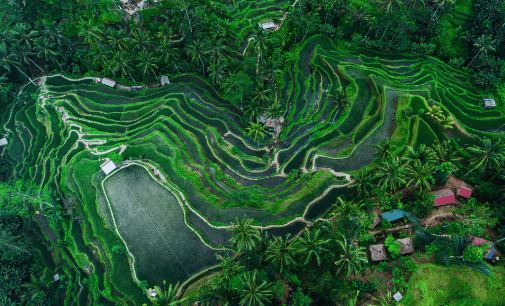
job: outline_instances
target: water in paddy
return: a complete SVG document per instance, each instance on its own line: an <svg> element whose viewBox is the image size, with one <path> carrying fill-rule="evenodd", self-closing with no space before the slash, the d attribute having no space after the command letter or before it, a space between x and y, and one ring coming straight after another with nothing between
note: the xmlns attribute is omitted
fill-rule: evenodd
<svg viewBox="0 0 505 306"><path fill-rule="evenodd" d="M104 184L105 190L110 201L114 217L120 233L134 257L137 276L140 280L146 280L150 283L159 283L165 280L172 282L182 282L195 273L209 266L213 265L216 261L215 252L203 244L195 233L186 226L182 210L173 194L154 181L143 167L136 166L130 166L113 175Z"/></svg>

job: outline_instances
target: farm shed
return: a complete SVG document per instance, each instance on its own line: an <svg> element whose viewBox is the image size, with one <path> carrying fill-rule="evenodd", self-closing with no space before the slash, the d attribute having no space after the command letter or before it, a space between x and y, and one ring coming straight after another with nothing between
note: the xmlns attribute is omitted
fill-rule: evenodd
<svg viewBox="0 0 505 306"><path fill-rule="evenodd" d="M484 98L483 100L484 104L484 108L487 109L491 109L496 107L496 101L492 98Z"/></svg>
<svg viewBox="0 0 505 306"><path fill-rule="evenodd" d="M457 195L467 199L471 197L473 191L472 188L464 186L462 186L457 189Z"/></svg>
<svg viewBox="0 0 505 306"><path fill-rule="evenodd" d="M5 138L1 138L0 141L0 147L2 146L6 146L8 144L8 140Z"/></svg>
<svg viewBox="0 0 505 306"><path fill-rule="evenodd" d="M400 302L403 298L403 296L399 291L397 292L393 295L393 299L397 302Z"/></svg>
<svg viewBox="0 0 505 306"><path fill-rule="evenodd" d="M404 211L400 209L393 209L395 210L388 211L381 214L382 219L386 220L389 222L394 222L403 219L405 216L405 211Z"/></svg>
<svg viewBox="0 0 505 306"><path fill-rule="evenodd" d="M375 245L370 245L369 247L370 257L372 261L378 261L387 260L388 258L384 244L377 244Z"/></svg>
<svg viewBox="0 0 505 306"><path fill-rule="evenodd" d="M107 175L109 174L117 168L117 167L114 162L109 159L106 159L100 166L102 171Z"/></svg>
<svg viewBox="0 0 505 306"><path fill-rule="evenodd" d="M276 27L275 23L271 20L269 20L258 24L260 28L262 28L264 30L270 30L276 28Z"/></svg>
<svg viewBox="0 0 505 306"><path fill-rule="evenodd" d="M443 189L431 192L435 197L434 201L434 205L437 207L456 203L456 200L454 192L450 189L448 188L444 188L446 189Z"/></svg>
<svg viewBox="0 0 505 306"><path fill-rule="evenodd" d="M116 85L116 81L113 80L109 78L102 78L101 81L101 83L107 86L114 88Z"/></svg>
<svg viewBox="0 0 505 306"><path fill-rule="evenodd" d="M400 254L404 255L413 253L414 251L413 243L412 238L408 237L407 238L397 239L400 245Z"/></svg>

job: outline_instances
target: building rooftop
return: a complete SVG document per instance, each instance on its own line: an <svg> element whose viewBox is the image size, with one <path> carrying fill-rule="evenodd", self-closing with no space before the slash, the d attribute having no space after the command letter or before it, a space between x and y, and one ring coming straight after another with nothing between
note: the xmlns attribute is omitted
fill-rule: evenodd
<svg viewBox="0 0 505 306"><path fill-rule="evenodd" d="M161 78L161 84L162 86L167 85L171 84L170 83L168 76L164 75L162 75Z"/></svg>
<svg viewBox="0 0 505 306"><path fill-rule="evenodd" d="M109 174L117 168L117 167L114 162L113 163L110 159L106 159L100 166L103 172L107 175Z"/></svg>
<svg viewBox="0 0 505 306"><path fill-rule="evenodd" d="M483 99L484 103L484 107L487 108L495 108L496 106L496 101L492 98L485 98Z"/></svg>
<svg viewBox="0 0 505 306"><path fill-rule="evenodd" d="M266 21L258 24L260 28L262 28L264 30L268 30L276 28L276 27L275 23L271 20L267 21Z"/></svg>
<svg viewBox="0 0 505 306"><path fill-rule="evenodd" d="M400 254L404 255L406 254L410 254L414 252L414 248L412 238L408 237L407 238L397 239L397 240L400 244Z"/></svg>
<svg viewBox="0 0 505 306"><path fill-rule="evenodd" d="M462 186L457 189L457 195L468 199L469 198L471 197L473 190L471 188L464 186Z"/></svg>
<svg viewBox="0 0 505 306"><path fill-rule="evenodd" d="M457 203L456 202L456 198L454 193L451 189L447 188L443 189L431 192L435 197L434 202L435 206L440 206Z"/></svg>
<svg viewBox="0 0 505 306"><path fill-rule="evenodd" d="M374 245L370 245L369 248L370 253L370 257L372 261L376 261L387 260L388 258L384 244L378 244Z"/></svg>
<svg viewBox="0 0 505 306"><path fill-rule="evenodd" d="M113 80L109 78L102 78L101 81L101 83L107 86L111 87L115 87L116 85L116 81Z"/></svg>
<svg viewBox="0 0 505 306"><path fill-rule="evenodd" d="M1 138L0 141L0 148L1 146L5 146L9 143L8 142L7 138L3 137L5 138Z"/></svg>
<svg viewBox="0 0 505 306"><path fill-rule="evenodd" d="M403 298L403 296L399 291L397 292L393 295L393 299L397 302L401 301Z"/></svg>
<svg viewBox="0 0 505 306"><path fill-rule="evenodd" d="M395 210L388 211L381 214L381 217L386 220L390 222L393 222L402 219L404 216L405 218L405 211L404 211L400 209L393 209Z"/></svg>

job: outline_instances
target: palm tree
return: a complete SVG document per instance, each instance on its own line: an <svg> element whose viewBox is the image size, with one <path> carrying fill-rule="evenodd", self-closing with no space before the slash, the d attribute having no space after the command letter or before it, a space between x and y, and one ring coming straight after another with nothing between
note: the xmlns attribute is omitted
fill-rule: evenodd
<svg viewBox="0 0 505 306"><path fill-rule="evenodd" d="M81 19L77 26L78 32L78 36L83 38L84 42L92 47L100 48L100 44L103 40L103 31L99 26L94 23L92 19L88 19L87 22Z"/></svg>
<svg viewBox="0 0 505 306"><path fill-rule="evenodd" d="M361 267L368 262L366 254L365 248L360 246L356 246L348 242L347 238L343 236L342 239L337 241L339 249L339 258L334 262L337 267L337 276L341 271L342 269L346 269L346 273L347 277L360 271Z"/></svg>
<svg viewBox="0 0 505 306"><path fill-rule="evenodd" d="M223 276L226 280L230 279L240 271L242 267L239 264L235 259L235 258L230 256L227 254L223 256L217 255L218 260L218 264L221 270Z"/></svg>
<svg viewBox="0 0 505 306"><path fill-rule="evenodd" d="M203 58L205 55L204 44L202 41L198 40L194 40L191 44L188 45L186 49L190 57L193 64L197 65L201 64L202 70L202 74L205 74L205 63Z"/></svg>
<svg viewBox="0 0 505 306"><path fill-rule="evenodd" d="M34 83L32 79L26 74L25 74L21 68L21 64L18 60L17 55L14 53L9 52L5 47L4 45L0 45L0 67L4 69L7 73L12 73L13 69L17 70L20 73L32 83Z"/></svg>
<svg viewBox="0 0 505 306"><path fill-rule="evenodd" d="M437 140L437 142L426 150L430 151L429 155L433 157L433 159L441 163L445 162L449 162L456 167L460 163L461 159L456 148L451 140L446 139L441 142Z"/></svg>
<svg viewBox="0 0 505 306"><path fill-rule="evenodd" d="M252 226L253 219L240 219L236 218L236 223L232 230L232 235L229 241L236 247L238 252L249 251L253 250L260 241L260 231Z"/></svg>
<svg viewBox="0 0 505 306"><path fill-rule="evenodd" d="M323 239L322 234L319 228L318 229L306 230L303 235L297 240L295 245L297 252L301 254L305 266L315 260L319 267L321 263L321 258L324 253L328 251L326 247L330 241L329 239Z"/></svg>
<svg viewBox="0 0 505 306"><path fill-rule="evenodd" d="M474 61L481 53L486 54L490 51L494 51L496 50L494 46L495 42L495 40L493 40L491 35L482 34L482 35L477 38L474 44L474 46L479 50L468 64L469 67Z"/></svg>
<svg viewBox="0 0 505 306"><path fill-rule="evenodd" d="M271 102L272 99L271 94L271 89L264 89L260 87L259 86L256 90L252 99L252 101L256 102L260 105L263 105L269 102Z"/></svg>
<svg viewBox="0 0 505 306"><path fill-rule="evenodd" d="M407 167L407 175L408 179L407 184L408 187L413 187L421 192L428 191L431 189L431 185L435 182L433 175L435 168L434 166L428 163L423 163L418 159L411 163Z"/></svg>
<svg viewBox="0 0 505 306"><path fill-rule="evenodd" d="M375 156L375 160L379 162L389 159L392 157L392 153L393 147L391 141L388 139L381 141L375 145L376 153L374 154Z"/></svg>
<svg viewBox="0 0 505 306"><path fill-rule="evenodd" d="M395 157L385 161L381 163L377 169L376 173L376 177L379 181L380 185L384 188L390 191L395 191L403 187L406 183L406 170L401 163L399 158Z"/></svg>
<svg viewBox="0 0 505 306"><path fill-rule="evenodd" d="M271 298L273 294L269 288L269 284L265 281L260 282L257 278L257 272L256 270L253 272L244 274L241 278L242 283L239 291L241 299L240 301L240 305L253 306L261 306L268 302Z"/></svg>
<svg viewBox="0 0 505 306"><path fill-rule="evenodd" d="M481 171L492 170L497 170L504 166L505 160L505 143L501 143L501 139L492 140L488 138L481 139L480 145L474 145L467 148L467 151L471 154L470 165L472 167L467 174L475 170Z"/></svg>
<svg viewBox="0 0 505 306"><path fill-rule="evenodd" d="M224 41L222 40L218 40L216 41L206 41L205 46L206 46L206 50L205 54L208 56L211 61L221 62L224 59L226 50Z"/></svg>
<svg viewBox="0 0 505 306"><path fill-rule="evenodd" d="M223 80L224 76L226 72L226 65L220 62L215 61L211 61L207 69L208 74L210 79L214 85L216 85L220 84Z"/></svg>
<svg viewBox="0 0 505 306"><path fill-rule="evenodd" d="M407 151L409 154L407 158L405 158L409 161L415 160L419 160L422 163L433 163L435 159L434 153L424 144L420 144L415 150L415 148L411 146L407 146Z"/></svg>
<svg viewBox="0 0 505 306"><path fill-rule="evenodd" d="M257 142L262 139L265 138L266 134L265 127L264 125L258 122L250 122L249 126L246 128L247 134L247 136L252 137L255 142Z"/></svg>
<svg viewBox="0 0 505 306"><path fill-rule="evenodd" d="M179 283L175 284L176 285L170 284L167 288L166 281L163 281L163 288L157 286L153 286L156 292L156 296L152 296L148 293L148 297L154 305L165 306L173 306L180 305L185 299L179 299L177 294L179 290Z"/></svg>
<svg viewBox="0 0 505 306"><path fill-rule="evenodd" d="M106 38L105 40L108 46L114 51L123 51L127 50L128 44L128 40L127 40L125 32L121 29L116 29L111 27L107 29L106 34Z"/></svg>
<svg viewBox="0 0 505 306"><path fill-rule="evenodd" d="M366 197L370 195L370 191L372 190L374 186L370 169L368 168L361 168L358 172L352 175L353 182L353 186L355 186L357 191L360 196L362 196Z"/></svg>
<svg viewBox="0 0 505 306"><path fill-rule="evenodd" d="M285 239L281 237L277 236L270 240L267 249L265 253L267 261L271 262L279 267L279 271L282 273L284 269L289 267L295 264L293 256L295 249L293 245L290 240L289 234Z"/></svg>
<svg viewBox="0 0 505 306"><path fill-rule="evenodd" d="M138 58L139 59L139 63L137 64L137 68L140 69L144 76L148 76L150 74L154 75L155 79L157 76L156 72L158 68L158 65L156 64L156 60L152 53L144 49L140 54Z"/></svg>

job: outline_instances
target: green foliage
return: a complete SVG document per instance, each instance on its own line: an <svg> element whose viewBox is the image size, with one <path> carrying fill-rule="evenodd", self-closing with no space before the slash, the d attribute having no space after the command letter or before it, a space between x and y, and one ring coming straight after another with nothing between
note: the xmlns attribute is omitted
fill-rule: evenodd
<svg viewBox="0 0 505 306"><path fill-rule="evenodd" d="M107 157L108 158L117 165L118 164L120 164L123 160L123 156L120 154L116 152L112 152L108 154Z"/></svg>
<svg viewBox="0 0 505 306"><path fill-rule="evenodd" d="M248 207L261 208L264 203L264 193L260 187L256 186L250 187L244 187L240 189L234 190L229 194L230 202L231 200L230 206L244 207Z"/></svg>
<svg viewBox="0 0 505 306"><path fill-rule="evenodd" d="M305 295L301 288L297 288L292 297L292 302L293 306L309 306L312 304L312 300L309 296Z"/></svg>
<svg viewBox="0 0 505 306"><path fill-rule="evenodd" d="M386 238L384 243L386 247L391 258L397 258L400 254L400 244L390 233Z"/></svg>
<svg viewBox="0 0 505 306"><path fill-rule="evenodd" d="M484 252L481 246L467 245L469 246L466 246L463 253L463 257L464 261L472 263L478 263L482 261Z"/></svg>

